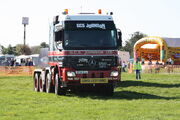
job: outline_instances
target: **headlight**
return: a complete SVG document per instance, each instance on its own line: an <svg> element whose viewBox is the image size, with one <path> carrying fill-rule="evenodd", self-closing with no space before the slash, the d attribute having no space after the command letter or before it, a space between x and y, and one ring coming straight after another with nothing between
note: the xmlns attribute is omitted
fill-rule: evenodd
<svg viewBox="0 0 180 120"><path fill-rule="evenodd" d="M75 72L72 71L68 71L67 74L68 77L75 77L76 76Z"/></svg>
<svg viewBox="0 0 180 120"><path fill-rule="evenodd" d="M112 77L117 77L119 75L118 71L112 71L110 75Z"/></svg>

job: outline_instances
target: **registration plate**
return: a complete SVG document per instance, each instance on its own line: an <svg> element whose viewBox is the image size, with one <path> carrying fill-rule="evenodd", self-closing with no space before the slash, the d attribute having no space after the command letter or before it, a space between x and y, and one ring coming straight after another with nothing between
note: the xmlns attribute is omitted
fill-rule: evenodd
<svg viewBox="0 0 180 120"><path fill-rule="evenodd" d="M83 84L94 83L108 83L108 78L81 78L80 82Z"/></svg>

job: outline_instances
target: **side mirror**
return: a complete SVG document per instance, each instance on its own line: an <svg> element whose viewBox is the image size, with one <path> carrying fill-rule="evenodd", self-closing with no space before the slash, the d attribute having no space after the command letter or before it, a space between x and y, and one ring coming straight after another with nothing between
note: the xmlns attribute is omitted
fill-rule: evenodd
<svg viewBox="0 0 180 120"><path fill-rule="evenodd" d="M63 39L63 31L61 30L57 32L55 32L55 42L62 41Z"/></svg>
<svg viewBox="0 0 180 120"><path fill-rule="evenodd" d="M62 41L63 37L63 29L62 25L59 24L55 24L54 27L55 37L55 41L58 42L58 41Z"/></svg>
<svg viewBox="0 0 180 120"><path fill-rule="evenodd" d="M118 41L117 42L119 47L122 47L122 34L120 29L117 29L118 37Z"/></svg>
<svg viewBox="0 0 180 120"><path fill-rule="evenodd" d="M53 23L54 25L59 23L58 18L59 20L59 16L55 16L53 19Z"/></svg>

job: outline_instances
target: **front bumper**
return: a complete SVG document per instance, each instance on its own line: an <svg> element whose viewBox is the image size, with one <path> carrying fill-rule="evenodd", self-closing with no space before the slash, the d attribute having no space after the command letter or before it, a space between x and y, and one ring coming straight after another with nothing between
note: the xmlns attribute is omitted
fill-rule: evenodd
<svg viewBox="0 0 180 120"><path fill-rule="evenodd" d="M119 72L117 68L114 68L110 70L89 70L91 71L83 70L76 70L69 68L63 68L62 71L61 75L62 81L64 81L67 85L82 84L105 84L110 83L117 82L121 80L120 77L120 70ZM119 74L116 76L110 76L112 71L118 71ZM75 74L75 76L68 76L67 73L69 71L74 72Z"/></svg>

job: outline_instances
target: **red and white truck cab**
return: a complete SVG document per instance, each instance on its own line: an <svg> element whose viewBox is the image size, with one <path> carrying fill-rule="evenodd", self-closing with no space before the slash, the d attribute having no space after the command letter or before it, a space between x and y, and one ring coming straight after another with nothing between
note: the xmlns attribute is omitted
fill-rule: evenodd
<svg viewBox="0 0 180 120"><path fill-rule="evenodd" d="M118 49L121 45L121 31L117 29L115 25L113 20L112 15L93 14L83 13L75 15L69 15L67 9L63 14L63 15L55 17L50 29L49 49L44 53L42 58L40 61L46 63L44 65L34 71L34 90L43 92L54 92L58 95L65 95L67 90L77 89L82 88L88 88L95 89L102 92L107 95L112 95L114 91L115 84L121 80L121 73L119 69L118 59Z"/></svg>

